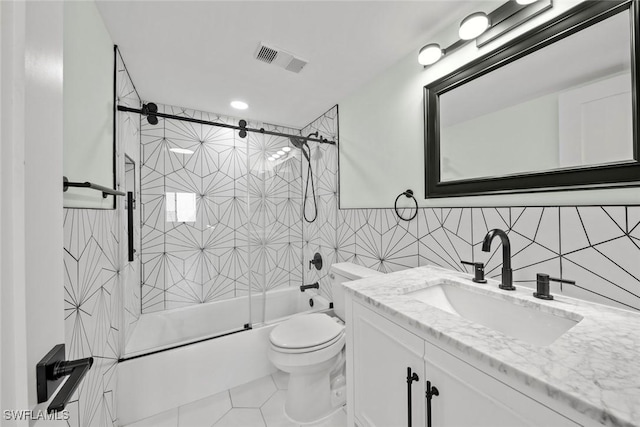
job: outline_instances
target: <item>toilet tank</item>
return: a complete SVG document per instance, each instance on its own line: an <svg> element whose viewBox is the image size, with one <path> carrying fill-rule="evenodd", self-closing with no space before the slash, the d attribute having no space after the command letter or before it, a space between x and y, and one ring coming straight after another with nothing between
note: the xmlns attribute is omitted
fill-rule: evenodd
<svg viewBox="0 0 640 427"><path fill-rule="evenodd" d="M329 276L331 283L333 297L334 311L337 316L344 320L345 316L345 300L344 287L340 284L347 282L373 276L385 274L375 270L348 262L343 263L336 263L331 266Z"/></svg>

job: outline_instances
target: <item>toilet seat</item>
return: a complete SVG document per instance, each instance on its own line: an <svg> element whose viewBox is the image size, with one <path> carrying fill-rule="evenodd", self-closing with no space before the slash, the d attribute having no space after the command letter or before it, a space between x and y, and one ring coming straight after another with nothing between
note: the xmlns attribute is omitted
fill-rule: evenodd
<svg viewBox="0 0 640 427"><path fill-rule="evenodd" d="M277 351L282 353L293 354L307 353L317 351L323 349L332 345L339 341L344 335L344 330L335 337L329 341L315 346L303 348L290 348L282 347L278 346L273 343L271 343L274 351Z"/></svg>
<svg viewBox="0 0 640 427"><path fill-rule="evenodd" d="M295 316L287 320L272 330L270 334L270 341L273 346L283 352L291 353L306 352L326 347L339 339L340 335L344 333L344 326L339 324L326 314L320 313L314 313L303 315Z"/></svg>
<svg viewBox="0 0 640 427"><path fill-rule="evenodd" d="M346 339L346 334L340 334L334 342L321 348L317 348L313 351L306 350L294 353L284 351L280 348L276 347L272 344L269 348L269 358L274 365L280 369L290 373L301 369L305 371L313 371L322 367L322 365L327 363L332 366L331 359L339 355L344 348Z"/></svg>

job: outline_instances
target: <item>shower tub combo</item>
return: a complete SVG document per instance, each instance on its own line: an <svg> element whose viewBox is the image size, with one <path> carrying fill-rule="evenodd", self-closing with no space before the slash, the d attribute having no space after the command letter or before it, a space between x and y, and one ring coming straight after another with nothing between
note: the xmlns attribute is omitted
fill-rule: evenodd
<svg viewBox="0 0 640 427"><path fill-rule="evenodd" d="M252 296L248 305L246 296L226 300L142 315L136 325L118 367L118 410L120 423L125 425L167 410L186 404L273 373L277 370L268 359L269 334L276 325L295 314L315 312L326 312L330 310L329 302L323 297L312 291L301 292L299 288L293 287ZM247 319L260 319L261 323L245 324Z"/></svg>

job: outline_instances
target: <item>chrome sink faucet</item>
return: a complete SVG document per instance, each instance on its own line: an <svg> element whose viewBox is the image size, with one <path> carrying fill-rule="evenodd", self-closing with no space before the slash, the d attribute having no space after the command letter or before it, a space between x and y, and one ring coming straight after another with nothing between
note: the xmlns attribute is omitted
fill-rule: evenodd
<svg viewBox="0 0 640 427"><path fill-rule="evenodd" d="M486 252L490 252L491 242L496 236L500 237L502 245L503 260L502 273L502 279L499 288L505 290L513 290L517 289L513 286L512 281L511 256L510 243L508 236L502 229L492 229L485 236L482 247L482 251Z"/></svg>

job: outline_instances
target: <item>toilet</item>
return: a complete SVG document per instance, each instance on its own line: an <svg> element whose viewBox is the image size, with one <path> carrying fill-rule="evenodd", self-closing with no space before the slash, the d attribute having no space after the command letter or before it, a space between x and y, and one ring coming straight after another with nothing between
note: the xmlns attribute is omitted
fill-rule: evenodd
<svg viewBox="0 0 640 427"><path fill-rule="evenodd" d="M349 281L384 274L377 271L351 263L338 263L331 266L329 276L332 289L335 318L323 313L302 314L295 316L283 322L270 332L269 360L279 369L290 374L284 412L292 421L303 424L317 421L330 415L345 403L345 379L344 375L345 363L344 350L345 346L344 307L344 289L341 284Z"/></svg>

